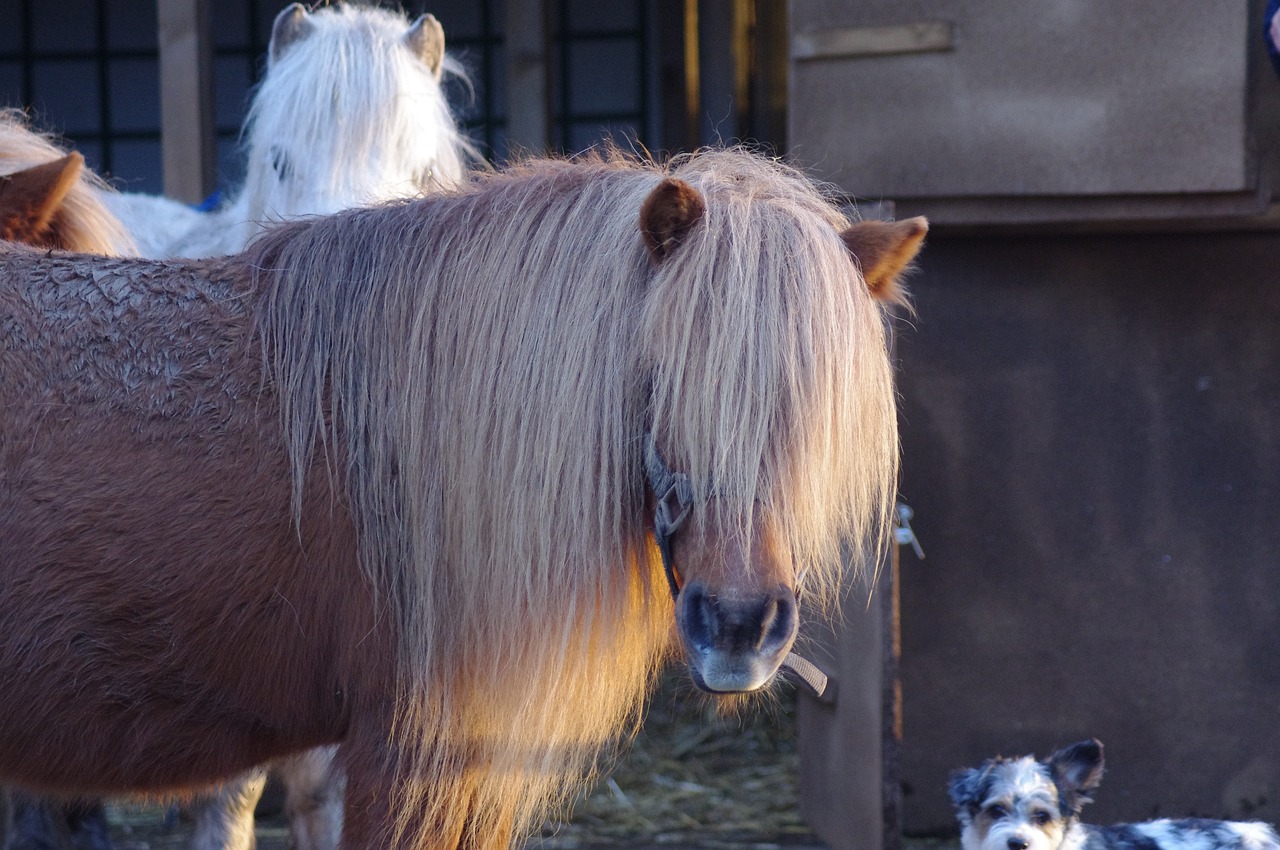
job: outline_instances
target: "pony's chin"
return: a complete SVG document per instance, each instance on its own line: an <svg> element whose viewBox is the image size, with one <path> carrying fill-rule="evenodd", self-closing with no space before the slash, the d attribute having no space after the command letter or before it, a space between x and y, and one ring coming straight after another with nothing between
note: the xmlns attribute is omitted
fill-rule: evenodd
<svg viewBox="0 0 1280 850"><path fill-rule="evenodd" d="M749 693L759 690L768 684L776 673L779 665L774 665L767 670L765 663L759 662L746 665L746 669L739 668L734 670L708 674L691 660L688 667L695 687L707 693L721 695Z"/></svg>

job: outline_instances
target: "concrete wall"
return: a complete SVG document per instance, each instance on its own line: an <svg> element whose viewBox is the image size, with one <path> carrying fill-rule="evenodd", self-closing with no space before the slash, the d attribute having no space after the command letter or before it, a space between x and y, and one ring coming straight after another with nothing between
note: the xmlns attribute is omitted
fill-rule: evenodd
<svg viewBox="0 0 1280 850"><path fill-rule="evenodd" d="M1201 0L1085 0L1035 4L1008 0L792 0L791 144L795 157L857 197L895 200L903 214L927 213L937 222L973 224L1260 213L1268 200L1260 190L1249 104L1249 57L1260 45L1259 28L1247 2L1205 3Z"/></svg>
<svg viewBox="0 0 1280 850"><path fill-rule="evenodd" d="M904 553L901 575L904 736L901 755L906 830L917 832L952 828L944 789L948 771L992 755L1045 751L1093 735L1107 744L1108 774L1092 813L1101 821L1161 815L1255 816L1280 821L1280 316L1280 234L1201 234L1064 237L933 238L915 286L919 317L900 338L904 469L902 490L928 558L921 562Z"/></svg>

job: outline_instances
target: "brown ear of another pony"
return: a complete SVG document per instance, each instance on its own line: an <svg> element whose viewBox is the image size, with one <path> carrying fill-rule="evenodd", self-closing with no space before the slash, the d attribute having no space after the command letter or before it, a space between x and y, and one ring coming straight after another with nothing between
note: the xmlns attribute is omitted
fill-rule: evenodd
<svg viewBox="0 0 1280 850"><path fill-rule="evenodd" d="M929 225L923 216L892 222L870 220L853 224L839 235L857 262L872 296L883 302L908 305L901 279L922 247ZM660 263L684 240L705 213L705 203L700 193L685 181L667 177L650 193L641 208L640 229L653 260Z"/></svg>
<svg viewBox="0 0 1280 850"><path fill-rule="evenodd" d="M57 237L57 218L67 194L79 179L84 167L84 158L77 152L72 152L63 157L0 177L0 239L42 247L64 247Z"/></svg>

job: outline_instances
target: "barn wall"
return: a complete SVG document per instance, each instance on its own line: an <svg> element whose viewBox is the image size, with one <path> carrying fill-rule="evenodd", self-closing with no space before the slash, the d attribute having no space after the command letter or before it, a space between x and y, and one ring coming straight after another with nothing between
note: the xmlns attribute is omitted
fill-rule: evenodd
<svg viewBox="0 0 1280 850"><path fill-rule="evenodd" d="M791 0L790 146L798 159L857 198L895 200L901 214L927 213L936 223L976 225L1161 219L1260 214L1270 200L1272 155L1264 142L1275 139L1275 109L1263 108L1263 127L1255 93L1271 91L1258 71L1274 76L1262 55L1260 2L1205 3L1200 0L1075 0L1069 3L1031 4L1013 0Z"/></svg>
<svg viewBox="0 0 1280 850"><path fill-rule="evenodd" d="M1280 693L1280 387L1280 234L1201 234L1060 237L934 237L926 251L915 287L919 316L899 338L904 458L903 499L913 506L926 561L904 552L901 579L904 736L901 757L906 831L929 832L955 828L945 792L947 773L991 755L1046 751L1094 735L1107 745L1108 773L1092 813L1100 821L1187 814L1280 819L1280 737L1275 732Z"/></svg>
<svg viewBox="0 0 1280 850"><path fill-rule="evenodd" d="M898 197L1237 190L1247 186L1245 98L1247 11L1245 3L1218 4L1210 11L1199 0L1085 0L1028 7L1022 0L798 0L796 33L810 37L797 43L795 130L799 138L818 139L837 133L847 135L848 145L832 150L818 165L855 190ZM917 47L894 44L891 35L898 27L944 27ZM809 101L845 106L841 109L803 109ZM848 121L860 109L865 120Z"/></svg>
<svg viewBox="0 0 1280 850"><path fill-rule="evenodd" d="M902 736L895 764L853 763L835 747L815 748L823 730L800 728L812 775L842 764L847 774L900 769L902 823L908 833L956 831L945 789L948 772L996 754L1040 753L1094 735L1107 746L1108 773L1091 816L1100 821L1189 814L1280 819L1280 737L1273 732L1280 695L1280 463L1280 218L1273 200L1280 182L1280 80L1262 50L1262 0L1208 4L1194 0L1028 4L1010 0L791 0L790 139L798 158L849 194L905 215L928 214L935 224L914 282L918 317L902 326L899 345L904 471L901 488L927 559L903 550L900 577ZM846 805L851 819L880 819ZM862 723L884 721L864 709Z"/></svg>

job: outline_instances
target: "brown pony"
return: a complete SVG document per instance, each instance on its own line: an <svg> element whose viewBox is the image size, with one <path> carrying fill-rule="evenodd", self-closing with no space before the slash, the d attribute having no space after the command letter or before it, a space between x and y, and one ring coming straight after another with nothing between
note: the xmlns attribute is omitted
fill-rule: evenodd
<svg viewBox="0 0 1280 850"><path fill-rule="evenodd" d="M101 197L110 191L102 181L85 169L83 157L77 152L64 153L52 140L31 130L18 110L0 110L0 239L41 247L103 253L131 253L134 245L125 228L105 206ZM12 798L8 789L0 787L0 847L10 846L10 841L34 842L34 846L63 847L111 847L101 803L39 800L20 794Z"/></svg>
<svg viewBox="0 0 1280 850"><path fill-rule="evenodd" d="M156 262L45 254L14 246L0 253L0 747L0 777L40 791L162 792L202 785L287 753L336 742L347 777L344 847L505 847L589 776L601 749L633 726L657 665L680 645L697 682L712 692L752 691L770 680L795 638L797 576L814 599L830 599L842 580L842 554L854 540L860 570L884 547L897 467L895 413L883 311L870 290L887 297L924 236L924 221L851 224L797 171L734 149L681 158L665 168L623 160L537 161L444 195L280 225L239 256L216 260ZM668 583L653 532L673 559Z"/></svg>
<svg viewBox="0 0 1280 850"><path fill-rule="evenodd" d="M31 130L21 111L0 109L0 239L40 246L103 254L128 255L136 253L133 241L124 225L106 208L103 198L110 191L102 180L85 168L83 158L78 152L66 152L48 138Z"/></svg>

